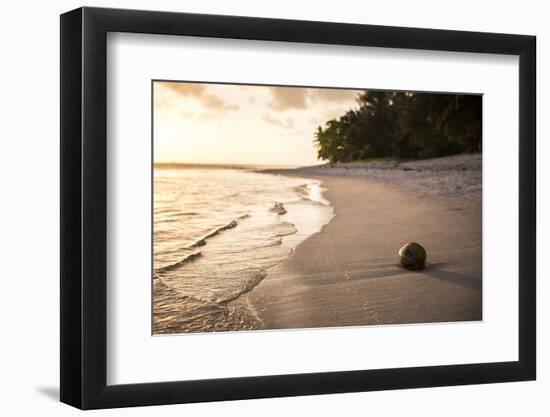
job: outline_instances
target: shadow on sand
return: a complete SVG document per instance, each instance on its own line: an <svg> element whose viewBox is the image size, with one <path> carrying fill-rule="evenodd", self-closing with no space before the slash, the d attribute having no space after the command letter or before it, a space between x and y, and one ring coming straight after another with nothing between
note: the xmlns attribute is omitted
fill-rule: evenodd
<svg viewBox="0 0 550 417"><path fill-rule="evenodd" d="M482 290L482 280L479 278L460 273L448 271L443 268L449 264L448 262L438 262L434 263L429 263L426 268L420 271L410 271L403 268L396 264L391 263L385 264L380 264L374 269L367 271L358 268L348 270L349 277L345 279L352 280L358 280L388 278L394 278L401 277L408 274L416 274L424 276L427 278L432 278L447 282L452 284L471 289L478 290Z"/></svg>
<svg viewBox="0 0 550 417"><path fill-rule="evenodd" d="M474 277L459 273L449 271L442 269L447 263L443 262L438 262L440 263L429 264L421 273L430 277L451 283L460 286L467 288L478 290L482 290L482 279Z"/></svg>

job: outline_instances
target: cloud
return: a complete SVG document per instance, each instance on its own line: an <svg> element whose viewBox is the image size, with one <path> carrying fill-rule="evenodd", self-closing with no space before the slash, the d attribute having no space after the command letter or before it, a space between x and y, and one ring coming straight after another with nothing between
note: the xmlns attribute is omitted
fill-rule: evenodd
<svg viewBox="0 0 550 417"><path fill-rule="evenodd" d="M163 82L160 84L167 88L184 96L195 96L199 97L204 92L205 88L205 84L191 83L169 82Z"/></svg>
<svg viewBox="0 0 550 417"><path fill-rule="evenodd" d="M158 94L155 94L154 99L154 105L155 109L161 109L170 107L170 101L165 97Z"/></svg>
<svg viewBox="0 0 550 417"><path fill-rule="evenodd" d="M270 87L270 92L272 96L272 99L268 106L274 110L281 111L292 109L306 109L306 100L307 90L303 88L283 87Z"/></svg>
<svg viewBox="0 0 550 417"><path fill-rule="evenodd" d="M334 102L340 102L354 100L361 91L359 90L335 89L324 88L322 89L316 89L312 90L312 95L313 99Z"/></svg>
<svg viewBox="0 0 550 417"><path fill-rule="evenodd" d="M216 112L209 112L197 113L189 111L180 111L180 116L185 119L194 120L196 121L210 123L215 122L219 122L220 118L220 113Z"/></svg>
<svg viewBox="0 0 550 417"><path fill-rule="evenodd" d="M294 123L291 119L287 118L286 120L282 120L274 118L270 115L267 113L262 114L262 119L266 122L275 126L287 129L293 129L294 127Z"/></svg>
<svg viewBox="0 0 550 417"><path fill-rule="evenodd" d="M211 94L205 94L199 97L201 98L202 104L208 108L216 110L225 109L229 109L230 106L226 105L218 96Z"/></svg>
<svg viewBox="0 0 550 417"><path fill-rule="evenodd" d="M334 89L330 88L311 88L289 87L269 87L272 98L268 105L272 110L283 111L293 109L305 109L308 105L323 102L328 102L339 103L354 100L360 92L360 90Z"/></svg>
<svg viewBox="0 0 550 417"><path fill-rule="evenodd" d="M220 111L231 111L238 110L239 106L232 104L227 104L218 96L207 92L206 90L207 84L174 82L162 82L161 85L178 94L185 97L192 97L200 101L203 106L211 110Z"/></svg>

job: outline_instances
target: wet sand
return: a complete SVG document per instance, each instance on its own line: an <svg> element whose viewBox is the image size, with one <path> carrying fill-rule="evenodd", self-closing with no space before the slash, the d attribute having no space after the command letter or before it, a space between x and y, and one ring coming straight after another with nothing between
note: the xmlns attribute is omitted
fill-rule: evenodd
<svg viewBox="0 0 550 417"><path fill-rule="evenodd" d="M364 175L339 175L330 169L331 176L313 171L297 170L296 175L314 177L322 181L326 190L325 195L335 209L335 218L319 232L300 244L291 256L267 271L266 278L238 302L246 302L255 312L265 329L329 327L337 326L482 320L482 301L481 202L480 193L466 196L454 196L447 193L430 193L414 191L409 187L396 185L392 182L370 179ZM399 268L397 253L400 247L410 241L420 242L428 251L428 267L416 273ZM440 175L432 172L432 177Z"/></svg>

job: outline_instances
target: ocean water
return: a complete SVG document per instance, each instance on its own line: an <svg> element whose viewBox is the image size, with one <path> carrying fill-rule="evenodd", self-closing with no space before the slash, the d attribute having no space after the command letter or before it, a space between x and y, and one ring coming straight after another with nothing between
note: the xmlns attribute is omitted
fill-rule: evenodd
<svg viewBox="0 0 550 417"><path fill-rule="evenodd" d="M260 329L261 323L250 307L243 303L233 302L264 279L272 266L291 255L298 244L319 230L333 218L333 209L323 197L322 184L316 180L256 172L250 169L178 167L155 167L154 174L153 334Z"/></svg>

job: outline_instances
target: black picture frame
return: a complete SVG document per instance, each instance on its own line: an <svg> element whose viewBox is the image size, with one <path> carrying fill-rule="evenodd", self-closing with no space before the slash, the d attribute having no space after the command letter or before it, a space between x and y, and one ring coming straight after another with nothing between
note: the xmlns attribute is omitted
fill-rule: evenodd
<svg viewBox="0 0 550 417"><path fill-rule="evenodd" d="M61 401L82 409L89 409L289 396L533 380L536 376L536 89L536 38L531 36L288 20L83 7L61 15L61 307L60 311L61 325ZM519 57L519 354L518 361L404 368L234 378L120 385L107 386L107 303L106 247L107 243L107 180L106 41L108 32L120 32L343 45L515 55Z"/></svg>

